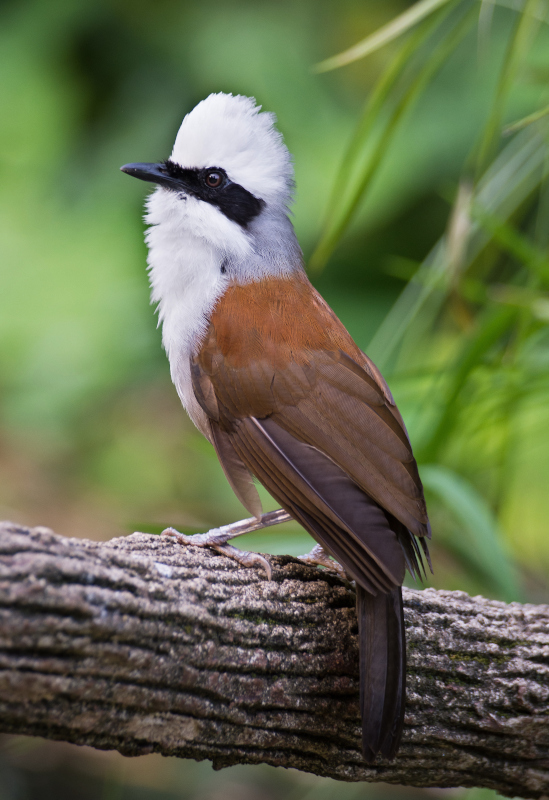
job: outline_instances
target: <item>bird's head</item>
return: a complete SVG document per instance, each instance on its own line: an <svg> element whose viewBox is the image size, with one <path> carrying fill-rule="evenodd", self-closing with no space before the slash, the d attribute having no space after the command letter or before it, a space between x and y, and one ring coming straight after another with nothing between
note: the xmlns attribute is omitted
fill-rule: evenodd
<svg viewBox="0 0 549 800"><path fill-rule="evenodd" d="M243 257L253 249L255 240L265 246L266 233L271 229L278 240L281 217L286 218L293 187L293 169L290 156L280 133L275 129L275 115L261 111L252 98L220 93L210 95L185 116L176 138L171 157L163 162L128 164L121 168L123 172L156 184L158 188L149 198L147 221L154 226L168 226L171 230L198 237L229 257Z"/></svg>

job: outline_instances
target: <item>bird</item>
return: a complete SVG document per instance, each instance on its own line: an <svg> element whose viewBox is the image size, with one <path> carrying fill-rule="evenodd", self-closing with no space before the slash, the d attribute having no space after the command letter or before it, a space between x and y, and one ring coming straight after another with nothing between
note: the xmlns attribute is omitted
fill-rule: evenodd
<svg viewBox="0 0 549 800"><path fill-rule="evenodd" d="M384 378L310 282L289 213L294 191L293 162L273 114L263 110L252 97L215 92L204 99L183 118L169 159L152 163L131 163L120 168L124 173L155 185L146 202L148 265L152 304L156 304L173 382L190 419L213 446L234 493L253 517L192 537L167 529L183 543L210 546L246 565L262 564L271 576L269 560L228 545L229 540L248 530L294 519L318 542L305 560L322 566L337 565L356 586L359 641L360 706L362 722L362 751L366 763L395 757L401 741L405 712L406 650L402 588L406 567L414 578L431 565L427 543L431 535L423 489L404 422ZM264 514L254 481L261 483L282 507L279 511Z"/></svg>

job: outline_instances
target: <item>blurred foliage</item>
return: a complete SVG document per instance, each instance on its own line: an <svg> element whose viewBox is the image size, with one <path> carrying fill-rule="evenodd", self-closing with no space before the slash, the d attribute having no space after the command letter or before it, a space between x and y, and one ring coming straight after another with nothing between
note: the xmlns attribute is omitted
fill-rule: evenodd
<svg viewBox="0 0 549 800"><path fill-rule="evenodd" d="M501 140L504 118L527 109L523 102L545 105L548 63L547 4L529 0L509 23L484 120L461 168L461 175L445 231L421 263L412 265L407 285L382 322L367 349L378 365L391 376L393 386L406 385L413 408L406 414L406 399L401 400L420 464L429 463L422 471L440 544L473 576L482 580L483 590L508 600L523 597L511 561L511 549L524 568L535 563L546 574L549 563L549 543L545 534L546 500L543 488L549 442L545 440L547 397L547 281L549 277L549 234L547 173L547 120L544 108L507 127L508 134L518 131L508 143ZM374 180L391 154L393 139L407 123L401 120L412 104L428 93L429 80L442 65L447 69L471 27L478 36L478 5L460 0L437 12L440 3L430 5L435 12L418 26L370 93L364 114L342 165L320 242L311 258L311 266L320 271L352 221L357 209L375 191ZM487 45L478 40L479 58L488 59ZM449 583L464 585L461 568Z"/></svg>
<svg viewBox="0 0 549 800"><path fill-rule="evenodd" d="M468 790L458 789L428 790L384 784L347 783L319 777L307 773L265 766L234 766L215 773L208 762L196 762L153 755L129 759L113 751L106 753L89 748L25 737L0 737L0 800L499 800L500 796L489 790Z"/></svg>
<svg viewBox="0 0 549 800"><path fill-rule="evenodd" d="M295 161L297 187L294 220L313 280L359 343L385 372L408 426L425 484L433 527L434 585L506 599L548 600L547 479L549 475L549 89L549 0L424 0L412 7L403 0L293 0L229 0L133 2L126 0L5 0L0 10L0 253L0 516L25 523L50 525L62 534L107 538L137 528L156 531L170 523L187 530L202 530L243 515L210 448L187 420L173 389L148 296L141 217L144 188L117 171L123 162L166 158L184 113L212 90L249 94L275 113ZM251 536L242 544L269 552L306 552L311 540L296 525ZM273 781L268 796L325 796L382 797L384 789L320 783L277 790ZM134 797L122 780L102 778L94 797ZM216 788L197 789L155 791L154 797L216 797ZM33 798L35 789L5 789L0 798ZM187 765L187 780L200 782L195 766ZM275 507L264 492L265 508Z"/></svg>

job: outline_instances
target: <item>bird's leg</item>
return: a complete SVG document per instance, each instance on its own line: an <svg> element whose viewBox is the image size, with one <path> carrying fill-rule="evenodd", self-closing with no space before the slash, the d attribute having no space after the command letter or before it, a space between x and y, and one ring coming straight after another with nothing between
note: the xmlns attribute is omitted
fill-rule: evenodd
<svg viewBox="0 0 549 800"><path fill-rule="evenodd" d="M313 566L322 566L335 572L344 580L352 580L347 574L344 568L326 552L321 544L316 544L309 553L298 557L300 561Z"/></svg>
<svg viewBox="0 0 549 800"><path fill-rule="evenodd" d="M247 567L258 565L263 566L270 581L272 574L271 566L267 559L257 553L242 551L226 542L231 539L241 535L292 520L291 516L281 508L264 514L259 518L254 517L236 522L217 528L212 529L208 532L191 535L185 535L170 527L164 530L161 535L173 537L179 544L189 546L210 547L243 565Z"/></svg>

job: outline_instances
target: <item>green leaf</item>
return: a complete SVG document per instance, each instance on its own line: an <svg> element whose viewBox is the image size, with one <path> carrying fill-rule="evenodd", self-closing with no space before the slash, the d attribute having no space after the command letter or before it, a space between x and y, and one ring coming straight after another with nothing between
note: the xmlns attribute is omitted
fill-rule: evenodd
<svg viewBox="0 0 549 800"><path fill-rule="evenodd" d="M460 524L461 528L461 536L452 539L452 548L467 562L471 563L482 575L490 587L504 600L508 602L521 600L521 595L517 578L516 570L503 545L503 535L496 518L486 501L470 482L448 468L440 465L422 465L421 470L421 477L425 488L437 496Z"/></svg>

